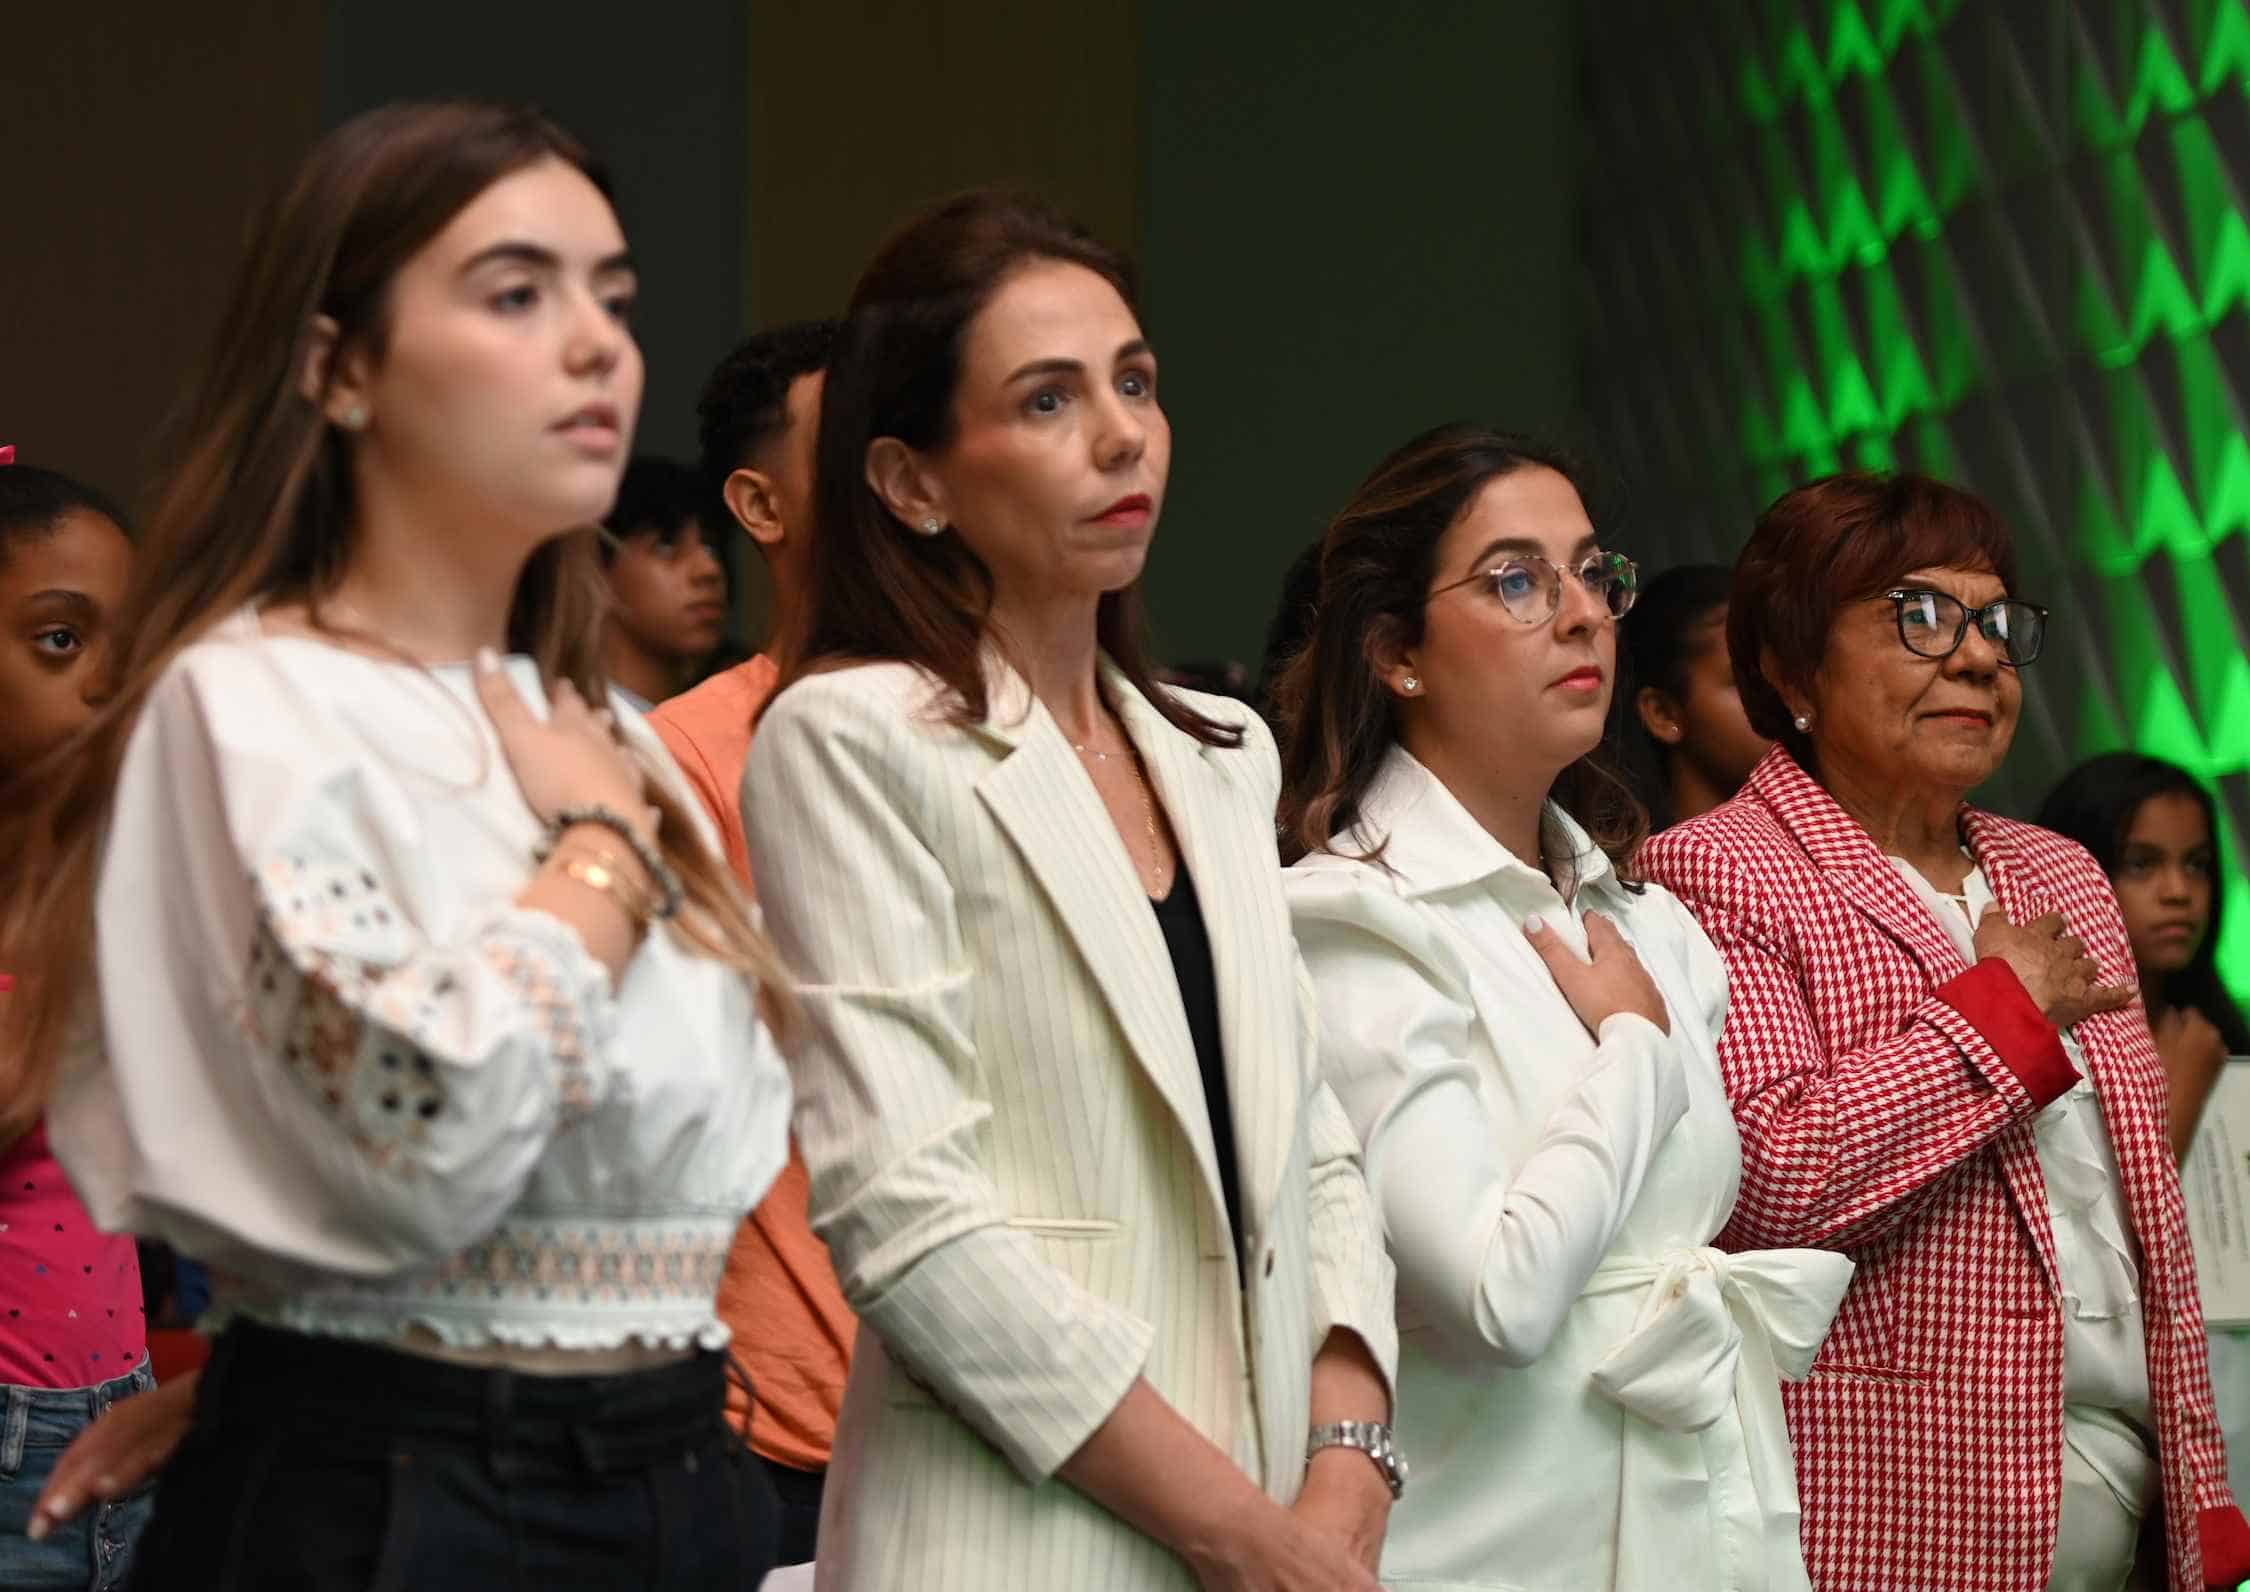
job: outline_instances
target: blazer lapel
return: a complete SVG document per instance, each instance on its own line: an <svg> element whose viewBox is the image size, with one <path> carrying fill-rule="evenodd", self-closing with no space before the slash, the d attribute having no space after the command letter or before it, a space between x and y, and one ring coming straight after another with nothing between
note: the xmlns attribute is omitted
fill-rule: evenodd
<svg viewBox="0 0 2250 1592"><path fill-rule="evenodd" d="M1912 956L1931 987L1966 970L1958 950L1923 902L1863 828L1781 748L1776 748L1754 769L1751 784L1826 877L1826 883L1856 911L1866 917Z"/></svg>
<svg viewBox="0 0 2250 1592"><path fill-rule="evenodd" d="M2035 871L2000 827L1972 808L1965 809L1964 824L1972 851L1997 904L2012 923L2026 924L2056 909L2056 905L2034 877ZM2018 1204L2051 1285L2059 1291L2062 1282L2047 1197L2045 1176L2038 1163L2035 1124L2027 1119L2014 1125L1995 1141L2010 1190ZM2117 1084L2089 1050L2082 1050L2106 1114L2115 1110ZM2130 1208L2130 1187L2125 1190Z"/></svg>
<svg viewBox="0 0 2250 1592"><path fill-rule="evenodd" d="M1150 771L1197 889L1213 959L1224 1067L1228 1082L1246 1234L1262 1232L1297 1128L1296 1113L1257 1108L1260 1103L1296 1098L1288 1079L1297 1064L1297 976L1281 890L1271 811L1263 811L1220 761L1250 755L1208 746L1175 728L1105 660L1104 681Z"/></svg>
<svg viewBox="0 0 2250 1592"><path fill-rule="evenodd" d="M2035 871L2023 858L2002 827L1989 821L1986 815L1973 808L1965 810L1965 825L1971 850L1983 871L1997 903L2004 909L2011 922L2026 923L2057 909L2057 905L2035 879Z"/></svg>
<svg viewBox="0 0 2250 1592"><path fill-rule="evenodd" d="M1827 877L1829 885L1913 956L1931 988L1966 970L1968 965L1922 901L1862 828L1781 748L1774 749L1754 770L1751 783ZM2048 1281L2055 1284L2059 1273L2032 1123L2026 1119L2007 1128L1992 1141L2005 1180ZM1990 831L1979 827L1974 809L1963 808L1969 840L1998 902L2015 920L2028 902L2018 891L2005 856L1987 855Z"/></svg>
<svg viewBox="0 0 2250 1592"><path fill-rule="evenodd" d="M1145 892L1098 792L1058 727L1012 669L995 663L991 712L979 732L1004 755L977 783L978 794L1019 852L1077 950L1135 1057L1173 1113L1200 1163L1212 1208L1224 1210L1201 1078L1167 947Z"/></svg>

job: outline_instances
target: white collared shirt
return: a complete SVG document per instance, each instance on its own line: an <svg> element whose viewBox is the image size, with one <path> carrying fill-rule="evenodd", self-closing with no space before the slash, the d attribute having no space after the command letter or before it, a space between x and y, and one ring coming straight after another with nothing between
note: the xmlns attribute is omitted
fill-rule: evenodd
<svg viewBox="0 0 2250 1592"><path fill-rule="evenodd" d="M1385 1582L1430 1587L1805 1587L1787 1436L1770 1362L1744 1344L1717 1301L1751 1285L1724 1268L1771 1264L1776 1314L1807 1326L1798 1374L1831 1318L1851 1267L1840 1255L1776 1252L1723 1258L1709 1247L1731 1213L1740 1177L1739 1141L1716 1061L1715 1039L1727 1007L1722 959L1685 909L1662 888L1629 891L1581 829L1551 805L1545 832L1568 849L1569 891L1500 846L1432 773L1395 746L1362 803L1347 849L1382 846L1380 863L1324 852L1303 859L1289 873L1293 919L1320 998L1327 1073L1363 1144L1400 1278L1401 1365L1395 1422L1416 1474L1390 1525L1383 1565ZM1597 909L1618 925L1666 999L1670 1031L1620 1013L1589 1034L1522 932L1536 914L1582 955L1585 912ZM1674 1360L1651 1369L1718 1399L1690 1430L1618 1392L1624 1360ZM1650 1341L1645 1330L1675 1308L1701 1332ZM1735 1377L1767 1364L1762 1391L1737 1398Z"/></svg>

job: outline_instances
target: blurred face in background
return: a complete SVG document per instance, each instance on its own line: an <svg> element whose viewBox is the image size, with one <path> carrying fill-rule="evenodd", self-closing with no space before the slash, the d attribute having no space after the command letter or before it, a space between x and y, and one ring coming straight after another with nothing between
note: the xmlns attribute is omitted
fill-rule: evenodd
<svg viewBox="0 0 2250 1592"><path fill-rule="evenodd" d="M95 705L89 698L130 573L131 546L122 529L101 513L81 508L64 514L51 528L25 530L0 540L0 621L6 624L4 646L0 646L0 777L11 775L60 743L90 719Z"/></svg>
<svg viewBox="0 0 2250 1592"><path fill-rule="evenodd" d="M668 537L651 528L620 537L607 570L612 599L608 623L620 629L638 651L673 664L688 667L710 655L723 639L727 617L726 571L696 522L690 521Z"/></svg>
<svg viewBox="0 0 2250 1592"><path fill-rule="evenodd" d="M2169 792L2147 798L2138 808L2121 847L2113 884L2140 972L2144 977L2174 973L2189 965L2209 931L2215 884L2216 850L2201 803L2185 793Z"/></svg>
<svg viewBox="0 0 2250 1592"><path fill-rule="evenodd" d="M1712 609L1687 630L1679 694L1651 686L1642 688L1633 707L1651 736L1674 757L1691 767L1705 786L1722 796L1737 791L1772 744L1750 727L1736 684L1725 633L1727 609L1723 604Z"/></svg>

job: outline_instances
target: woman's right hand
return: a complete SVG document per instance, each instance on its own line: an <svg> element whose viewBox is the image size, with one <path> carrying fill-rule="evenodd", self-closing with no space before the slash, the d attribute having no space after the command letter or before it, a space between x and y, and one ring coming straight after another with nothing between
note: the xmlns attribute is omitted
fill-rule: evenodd
<svg viewBox="0 0 2250 1592"><path fill-rule="evenodd" d="M552 823L557 813L568 807L599 805L644 826L644 833L653 839L657 816L647 801L646 775L614 735L608 711L590 708L568 680L557 680L550 693L550 712L544 723L535 716L491 652L478 656L475 676L478 693L528 805L542 822Z"/></svg>
<svg viewBox="0 0 2250 1592"><path fill-rule="evenodd" d="M200 1369L117 1401L78 1433L60 1456L34 1505L24 1534L36 1542L92 1505L115 1501L147 1483L167 1464L190 1430Z"/></svg>
<svg viewBox="0 0 2250 1592"><path fill-rule="evenodd" d="M1382 1592L1376 1578L1337 1538L1311 1530L1297 1516L1266 1499L1259 1506L1239 1513L1219 1539L1185 1554L1203 1592Z"/></svg>
<svg viewBox="0 0 2250 1592"><path fill-rule="evenodd" d="M2134 985L2107 986L2100 983L2100 971L2080 938L2070 933L2060 912L2050 912L2025 925L2012 924L1997 903L1988 906L1976 927L1973 942L1979 962L1998 959L2007 963L2016 973L2030 997L2057 1030L2067 1030L2090 1015L2122 1009L2139 997Z"/></svg>
<svg viewBox="0 0 2250 1592"><path fill-rule="evenodd" d="M1556 984L1588 1032L1598 1035L1602 1023L1610 1016L1628 1012L1641 1016L1668 1035L1669 1021L1664 999L1632 948L1606 916L1590 912L1584 918L1589 959L1582 959L1553 929L1534 916L1523 923L1526 937L1545 963Z"/></svg>

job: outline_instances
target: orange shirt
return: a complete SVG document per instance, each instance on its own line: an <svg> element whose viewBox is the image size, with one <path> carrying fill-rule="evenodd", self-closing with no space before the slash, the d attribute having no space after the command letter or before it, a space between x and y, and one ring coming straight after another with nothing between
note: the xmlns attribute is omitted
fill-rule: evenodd
<svg viewBox="0 0 2250 1592"><path fill-rule="evenodd" d="M833 1441L856 1327L823 1243L808 1228L808 1173L793 1145L790 1159L759 1206L745 1219L734 1240L717 1295L716 1312L734 1331L734 1350L749 1370L755 1403L730 1381L727 1413L757 1453L782 1465L809 1471L826 1469ZM647 720L681 767L720 830L726 860L746 888L751 885L739 792L756 714L773 689L779 671L761 654L656 707Z"/></svg>

